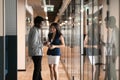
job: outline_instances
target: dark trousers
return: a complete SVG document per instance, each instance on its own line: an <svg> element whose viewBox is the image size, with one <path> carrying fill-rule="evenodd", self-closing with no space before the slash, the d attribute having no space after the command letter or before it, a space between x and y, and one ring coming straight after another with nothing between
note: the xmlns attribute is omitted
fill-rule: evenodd
<svg viewBox="0 0 120 80"><path fill-rule="evenodd" d="M41 66L42 68L41 64L42 60L42 56L33 56L32 58L34 65L33 78L32 80L42 80L41 71Z"/></svg>

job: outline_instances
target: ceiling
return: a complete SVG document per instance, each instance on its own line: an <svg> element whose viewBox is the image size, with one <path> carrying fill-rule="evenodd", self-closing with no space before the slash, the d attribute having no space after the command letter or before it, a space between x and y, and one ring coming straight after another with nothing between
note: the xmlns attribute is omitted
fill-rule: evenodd
<svg viewBox="0 0 120 80"><path fill-rule="evenodd" d="M32 6L33 10L34 14L33 12L34 16L40 15L39 16L45 17L44 7L43 9L42 4L43 6L42 0L27 0L27 4L30 6Z"/></svg>
<svg viewBox="0 0 120 80"><path fill-rule="evenodd" d="M32 6L32 7L34 11L34 16L39 15L45 18L46 16L46 12L45 14L44 9L43 4L44 6L43 1L44 0L27 0L28 5ZM61 7L62 3L62 0L46 0L46 5L54 5L54 12L47 12L48 20L48 21L53 22L55 20L55 16L56 17L58 12Z"/></svg>
<svg viewBox="0 0 120 80"><path fill-rule="evenodd" d="M56 16L57 16L57 12L58 14L60 7L61 9L62 1L63 0L50 0L46 0L46 4L48 4L49 6L49 1L50 1L50 5L55 5L54 6L54 12L50 12L46 13L48 14L48 19L51 23L52 22L54 21Z"/></svg>
<svg viewBox="0 0 120 80"><path fill-rule="evenodd" d="M45 13L44 10L44 1L43 3L44 0L27 0L27 4L31 6L32 6L32 7L34 11L33 15L34 13L34 17L35 16L39 15L45 18L47 13L48 18L48 21L51 22L55 21L56 17L57 15L58 17L58 12L61 16L62 15L66 8L67 5L68 7L68 4L73 0L45 0L45 3L47 5L54 5L54 11L53 12L49 12ZM90 0L84 0L84 4L87 4L89 1ZM99 0L99 2L102 2L102 0Z"/></svg>

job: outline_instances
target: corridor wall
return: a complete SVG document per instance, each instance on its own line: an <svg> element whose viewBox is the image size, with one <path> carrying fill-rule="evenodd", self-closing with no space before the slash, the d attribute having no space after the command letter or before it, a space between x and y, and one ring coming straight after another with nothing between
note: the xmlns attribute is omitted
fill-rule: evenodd
<svg viewBox="0 0 120 80"><path fill-rule="evenodd" d="M8 80L17 80L17 0L4 0L5 4L4 2L5 6L4 11L5 12L4 15L5 19L4 17L5 23L4 21L5 25L4 24L5 28L5 40L6 38L5 42L6 41L5 43L6 47L5 45L6 49L5 47L6 50L5 51L7 55L7 59L6 59L8 62L8 67L7 65L8 69Z"/></svg>
<svg viewBox="0 0 120 80"><path fill-rule="evenodd" d="M65 66L65 69L68 74L70 80L94 80L92 79L100 80L107 80L108 77L108 80L119 80L120 78L119 76L120 74L119 70L120 66L120 57L119 53L120 37L119 39L120 33L120 18L120 1L118 0L112 1L114 0L87 0L89 1L85 3L85 0L84 1L82 0L81 1L77 0L72 0L70 6L70 11L69 9L65 11L65 15L61 18L62 24L61 30L64 36L65 40L66 47L63 49L62 50L61 60ZM98 46L100 45L99 50L101 51L96 52L92 51L93 55L95 53L100 53L100 55L97 55L97 59L94 60L97 61L97 60L99 61L95 63L96 69L96 73L94 76L94 65L91 65L89 56L92 56L82 50L84 46L83 43L83 32L84 34L83 28L86 28L86 33L89 29L94 30L95 28L95 26L98 26L96 35L92 34L96 32L94 31L89 31L93 33L91 34L87 33L90 35L93 35L92 38L92 45L91 45L93 48L94 37L96 36L98 41L99 42L95 44ZM110 45L106 42L108 35L106 27L107 25L106 26L107 19L105 22L105 19L108 15L108 17L112 16L115 18L115 22L114 20L109 23L110 24L113 26L113 25L116 27L117 31L112 30L115 32L113 35L114 43L113 48L108 51L113 50L112 55L110 57L105 54L107 54L106 51L107 47L110 47ZM105 58L109 57L108 60L111 60L109 65L106 61L107 59ZM105 41L105 45L102 45L102 39L104 43ZM111 35L112 29L110 29L110 33ZM93 63L93 56L91 60ZM96 25L92 23L96 22ZM85 53L86 54L81 54L81 53ZM110 37L108 40L110 41ZM68 15L70 15L70 16L66 16ZM68 18L71 17L71 19Z"/></svg>
<svg viewBox="0 0 120 80"><path fill-rule="evenodd" d="M3 0L0 0L0 80L4 80L5 76L4 78L4 72L5 68L4 65L5 67L4 63L5 59L4 61L4 23L3 25L4 19L4 15L3 17L4 13L4 9Z"/></svg>
<svg viewBox="0 0 120 80"><path fill-rule="evenodd" d="M25 24L26 26L26 11L25 4L25 0L18 0L17 5L18 3L17 8L17 50L18 48L17 53L17 69L20 70L25 70L26 68L26 64L25 66L26 61L25 58L26 60L25 55L26 55L25 52L25 33L26 29L25 31L26 27Z"/></svg>

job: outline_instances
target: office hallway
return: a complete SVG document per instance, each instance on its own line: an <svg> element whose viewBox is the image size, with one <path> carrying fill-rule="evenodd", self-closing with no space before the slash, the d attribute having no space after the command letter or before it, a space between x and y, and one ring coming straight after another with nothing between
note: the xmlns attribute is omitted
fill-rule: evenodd
<svg viewBox="0 0 120 80"><path fill-rule="evenodd" d="M32 80L33 68L33 63L31 59L26 68L26 71L18 71L18 80ZM47 55L45 55L43 56L42 65L42 74L43 80L50 80L50 76L49 69L47 61ZM61 62L60 61L59 70L59 77L60 79L58 80L68 80L67 75Z"/></svg>

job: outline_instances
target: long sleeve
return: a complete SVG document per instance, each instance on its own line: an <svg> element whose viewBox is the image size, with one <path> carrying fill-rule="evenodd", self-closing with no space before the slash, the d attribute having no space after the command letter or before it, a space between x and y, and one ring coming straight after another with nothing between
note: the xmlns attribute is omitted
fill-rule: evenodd
<svg viewBox="0 0 120 80"><path fill-rule="evenodd" d="M28 40L29 38L29 51L30 55L34 56L38 55L42 55L42 45L41 38L39 32L39 30L35 28L31 29L29 36Z"/></svg>

